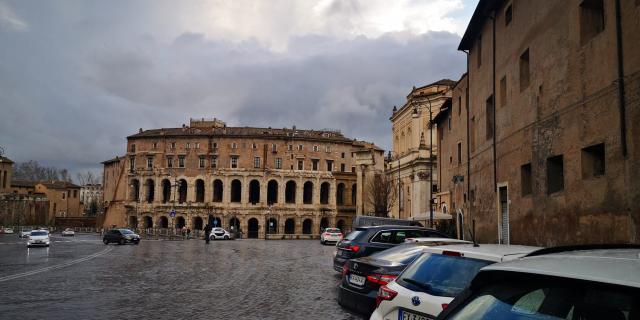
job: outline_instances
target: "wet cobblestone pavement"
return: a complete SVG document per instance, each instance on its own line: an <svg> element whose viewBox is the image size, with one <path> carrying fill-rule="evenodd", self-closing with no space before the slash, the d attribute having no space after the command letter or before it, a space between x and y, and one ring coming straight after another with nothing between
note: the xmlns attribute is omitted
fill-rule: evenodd
<svg viewBox="0 0 640 320"><path fill-rule="evenodd" d="M342 309L336 302L339 277L332 267L333 246L321 246L318 241L273 241L255 240L213 241L207 247L203 240L173 241L143 241L138 245L103 245L98 236L81 235L71 238L52 237L51 248L26 248L26 240L20 240L14 235L0 235L0 319L109 319L120 318L165 319L361 319L358 315Z"/></svg>

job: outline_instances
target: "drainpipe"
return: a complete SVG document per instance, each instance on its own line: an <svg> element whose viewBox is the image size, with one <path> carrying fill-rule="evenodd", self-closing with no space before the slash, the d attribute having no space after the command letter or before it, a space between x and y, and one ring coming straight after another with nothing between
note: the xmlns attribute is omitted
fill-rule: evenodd
<svg viewBox="0 0 640 320"><path fill-rule="evenodd" d="M470 159L471 161L470 148L470 108L469 97L470 87L469 60L469 51L462 50L466 55L467 83L465 95L465 103L467 116L466 123L466 136L467 158L467 200L469 201L468 212L468 220L473 222L472 216L470 192L471 186L471 166ZM463 227L463 234L464 232L464 225Z"/></svg>
<svg viewBox="0 0 640 320"><path fill-rule="evenodd" d="M622 154L626 159L627 153L626 123L625 87L624 74L623 45L622 40L621 9L620 0L616 0L615 3L616 25L616 37L617 53L618 75L618 90L619 106L620 128Z"/></svg>
<svg viewBox="0 0 640 320"><path fill-rule="evenodd" d="M497 156L496 147L497 131L496 116L497 112L496 107L496 89L495 85L496 81L496 26L495 11L493 16L489 17L492 21L492 33L493 31L492 40L492 93L493 115L493 160L494 182L494 192L498 193L497 192Z"/></svg>

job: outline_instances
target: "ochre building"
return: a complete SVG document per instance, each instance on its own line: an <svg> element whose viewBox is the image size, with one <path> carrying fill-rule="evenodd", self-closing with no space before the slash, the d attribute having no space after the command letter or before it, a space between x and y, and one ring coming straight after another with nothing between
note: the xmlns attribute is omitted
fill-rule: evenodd
<svg viewBox="0 0 640 320"><path fill-rule="evenodd" d="M358 171L355 154L365 152L376 154L372 158L382 159L382 150L369 143L348 139L337 131L282 128L230 127L220 120L192 119L187 127L146 130L127 137L127 155L103 162L105 218L104 227L127 226L134 228L187 228L198 230L208 223L243 233L245 237L315 237L323 227L337 227L348 231L358 206L358 177L367 173Z"/></svg>

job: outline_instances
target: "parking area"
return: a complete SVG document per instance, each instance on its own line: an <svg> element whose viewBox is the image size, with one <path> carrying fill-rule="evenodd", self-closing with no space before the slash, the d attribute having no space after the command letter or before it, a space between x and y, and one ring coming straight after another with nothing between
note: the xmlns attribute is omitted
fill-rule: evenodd
<svg viewBox="0 0 640 320"><path fill-rule="evenodd" d="M181 318L210 319L361 319L358 315L343 309L336 303L338 275L332 268L333 246L323 246L317 241L240 240L232 241L213 241L208 246L201 240L175 241L143 241L138 245L102 245L100 236L79 234L74 237L63 237L53 233L51 247L26 249L26 242L15 235L0 235L0 310L2 319L70 319L74 318L111 319L115 317L169 319Z"/></svg>

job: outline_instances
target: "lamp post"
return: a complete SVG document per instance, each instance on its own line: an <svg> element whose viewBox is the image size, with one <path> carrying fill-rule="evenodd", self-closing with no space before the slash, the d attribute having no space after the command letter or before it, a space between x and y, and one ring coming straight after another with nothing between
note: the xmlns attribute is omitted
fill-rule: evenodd
<svg viewBox="0 0 640 320"><path fill-rule="evenodd" d="M397 180L398 188L398 218L400 218L400 211L401 203L400 205L401 198L400 200L401 190L400 171L400 155L397 153L393 151L389 150L388 153L388 160L390 164L392 159L392 154L395 154L396 157L398 162L397 168L398 172Z"/></svg>
<svg viewBox="0 0 640 320"><path fill-rule="evenodd" d="M430 228L433 228L433 220L434 216L433 207L433 132L432 105L429 96L425 96L428 103L429 117L429 126L428 124L429 132L429 136L430 141L429 148L429 176L430 182L429 199L430 215L429 224Z"/></svg>

